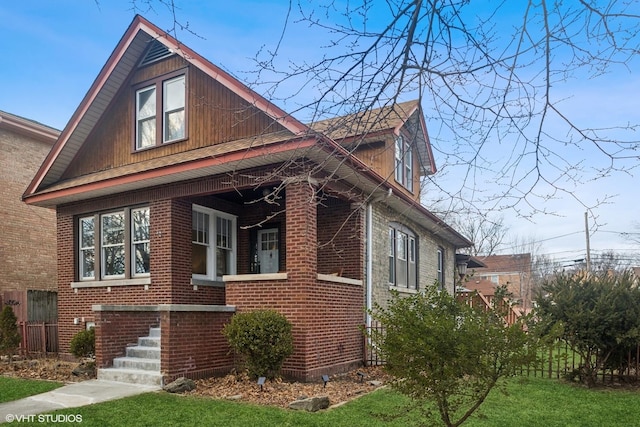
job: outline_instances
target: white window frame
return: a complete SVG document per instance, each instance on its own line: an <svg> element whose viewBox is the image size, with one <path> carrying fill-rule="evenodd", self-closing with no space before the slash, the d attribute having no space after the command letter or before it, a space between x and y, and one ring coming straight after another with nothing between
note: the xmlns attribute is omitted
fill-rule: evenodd
<svg viewBox="0 0 640 427"><path fill-rule="evenodd" d="M437 278L439 285L443 290L445 286L444 261L444 250L442 247L438 247L437 252Z"/></svg>
<svg viewBox="0 0 640 427"><path fill-rule="evenodd" d="M188 122L187 117L187 74L185 70L172 73L168 75L157 78L150 82L146 82L140 85L135 91L135 116L134 145L136 151L143 150L186 139ZM182 112L183 129L181 133L173 138L169 139L167 133L168 115ZM140 116L140 95L151 90L154 91L153 95L155 103L155 110L153 115ZM167 86L172 83L178 82L182 80L184 89L180 94L182 98L175 108L169 110L167 106L174 103L167 99L168 93ZM155 124L153 140L145 145L141 145L140 131L142 122L153 120Z"/></svg>
<svg viewBox="0 0 640 427"><path fill-rule="evenodd" d="M96 246L95 221L95 216L91 216L87 217L82 217L78 219L78 270L79 280L95 280L96 271ZM85 245L83 237L85 236L83 223L90 221L93 225L92 235L93 245ZM93 270L91 275L85 275L85 260L86 258L85 253L93 252L92 259L93 257Z"/></svg>
<svg viewBox="0 0 640 427"><path fill-rule="evenodd" d="M418 267L417 263L418 237L415 233L405 226L393 222L389 227L389 285L398 288L416 290L418 289ZM402 279L406 283L398 283ZM404 271L398 271L401 267Z"/></svg>
<svg viewBox="0 0 640 427"><path fill-rule="evenodd" d="M235 275L237 270L237 216L198 205L193 204L192 211L208 215L208 242L197 242L192 240L192 244L201 244L207 246L206 257L207 266L206 267L206 274L198 274L192 273L192 278L197 280L218 281L222 281L222 275L218 274L219 269L217 265L218 235L218 219L230 221L231 225L230 230L232 235L228 237L226 245L219 247L224 250L230 250L229 261L229 271L225 274Z"/></svg>
<svg viewBox="0 0 640 427"><path fill-rule="evenodd" d="M150 208L147 206L131 209L130 216L131 220L130 221L131 245L130 255L131 263L131 277L146 277L150 276L150 264L149 267L149 271L143 272L137 272L137 268L136 257L137 253L136 248L137 245L150 245ZM136 240L135 229L135 224L132 218L135 212L143 211L147 210L147 227L149 228L147 231L147 238L145 239ZM149 250L149 258L150 256L150 248Z"/></svg>
<svg viewBox="0 0 640 427"><path fill-rule="evenodd" d="M402 135L398 135L395 141L395 180L400 184L410 191L413 191L413 174L414 170L413 165L413 155L411 146Z"/></svg>
<svg viewBox="0 0 640 427"><path fill-rule="evenodd" d="M135 273L135 244L150 243L150 240L135 240L133 233L133 222L130 218L135 211L147 210L150 218L150 208L147 206L137 207L105 212L98 214L82 216L78 218L77 255L77 272L79 281L101 281L118 280L136 277L149 277L151 272L139 273ZM124 224L123 243L105 243L103 225L103 218L112 215L117 215L119 214L123 215ZM111 247L117 247L122 245L124 249L123 261L124 263L124 270L122 274L106 274L105 267L105 249ZM87 221L93 222L93 246L83 246L83 223ZM94 264L93 275L89 276L85 276L84 263L84 253L93 251L93 258Z"/></svg>
<svg viewBox="0 0 640 427"><path fill-rule="evenodd" d="M125 277L127 268L126 265L126 246L126 234L127 229L126 220L126 215L124 211L116 211L114 212L105 213L100 215L100 243L101 279L107 280L110 279L117 279ZM106 243L104 221L104 219L110 216L115 216L120 214L122 217L122 241ZM124 264L121 274L109 274L105 271L106 261L106 250L112 248L116 249L122 247L122 261Z"/></svg>

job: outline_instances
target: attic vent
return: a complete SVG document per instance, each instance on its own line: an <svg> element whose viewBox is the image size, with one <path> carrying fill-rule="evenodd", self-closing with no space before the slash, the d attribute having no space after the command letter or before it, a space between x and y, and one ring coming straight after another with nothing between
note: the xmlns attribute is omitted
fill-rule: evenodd
<svg viewBox="0 0 640 427"><path fill-rule="evenodd" d="M150 44L144 57L140 64L140 67L145 66L156 61L169 57L173 54L165 45L154 39Z"/></svg>

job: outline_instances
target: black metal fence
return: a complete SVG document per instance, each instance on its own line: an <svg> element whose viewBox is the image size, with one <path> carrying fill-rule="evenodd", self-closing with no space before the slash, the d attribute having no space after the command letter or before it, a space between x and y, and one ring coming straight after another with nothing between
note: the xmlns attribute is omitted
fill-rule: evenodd
<svg viewBox="0 0 640 427"><path fill-rule="evenodd" d="M525 376L547 378L564 378L576 376L585 362L584 358L570 348L566 342L559 340L551 346L540 351L537 362L521 369L519 374ZM623 356L617 359L618 363L609 366L598 371L597 379L603 383L622 382L638 382L640 378L640 343L635 348ZM369 327L365 327L364 345L365 365L370 366L384 365L385 361L369 338L372 329L380 333L384 332L384 328L378 323L374 323Z"/></svg>

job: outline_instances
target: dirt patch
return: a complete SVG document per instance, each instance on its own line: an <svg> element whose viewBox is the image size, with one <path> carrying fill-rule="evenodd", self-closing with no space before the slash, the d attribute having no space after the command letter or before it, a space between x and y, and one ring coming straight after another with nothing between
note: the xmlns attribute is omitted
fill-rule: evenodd
<svg viewBox="0 0 640 427"><path fill-rule="evenodd" d="M23 360L15 360L10 363L6 360L0 361L0 375L28 379L38 379L63 382L66 383L83 381L92 377L84 375L77 376L73 374L73 370L80 364L77 362L69 362L56 359L27 359Z"/></svg>
<svg viewBox="0 0 640 427"><path fill-rule="evenodd" d="M229 375L218 378L210 378L196 381L196 389L185 394L248 402L256 404L283 407L287 408L289 403L300 398L319 396L328 396L331 405L341 404L377 389L389 381L389 376L379 367L368 367L344 374L332 376L325 386L322 381L311 383L292 382L279 379L272 381L266 381L262 388L253 380L244 375ZM358 372L365 374L358 376Z"/></svg>
<svg viewBox="0 0 640 427"><path fill-rule="evenodd" d="M255 404L276 406L287 408L289 403L300 398L319 396L328 396L331 405L341 404L370 392L388 383L390 377L379 367L367 367L343 374L331 376L326 385L321 381L310 383L295 382L279 379L272 381L267 380L262 387L245 375L237 375L231 374L223 377L209 378L196 381L197 389L183 394L247 402ZM85 375L73 375L73 371L80 363L63 361L56 359L29 359L10 362L0 360L0 375L21 378L57 381L66 383L83 381L92 378Z"/></svg>

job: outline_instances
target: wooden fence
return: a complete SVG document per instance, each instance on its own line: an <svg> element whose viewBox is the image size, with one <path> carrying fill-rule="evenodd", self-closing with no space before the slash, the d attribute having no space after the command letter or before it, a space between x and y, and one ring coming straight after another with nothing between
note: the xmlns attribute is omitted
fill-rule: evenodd
<svg viewBox="0 0 640 427"><path fill-rule="evenodd" d="M45 322L19 322L19 327L21 338L20 353L26 355L45 355L58 353L59 349L58 338L58 324Z"/></svg>

